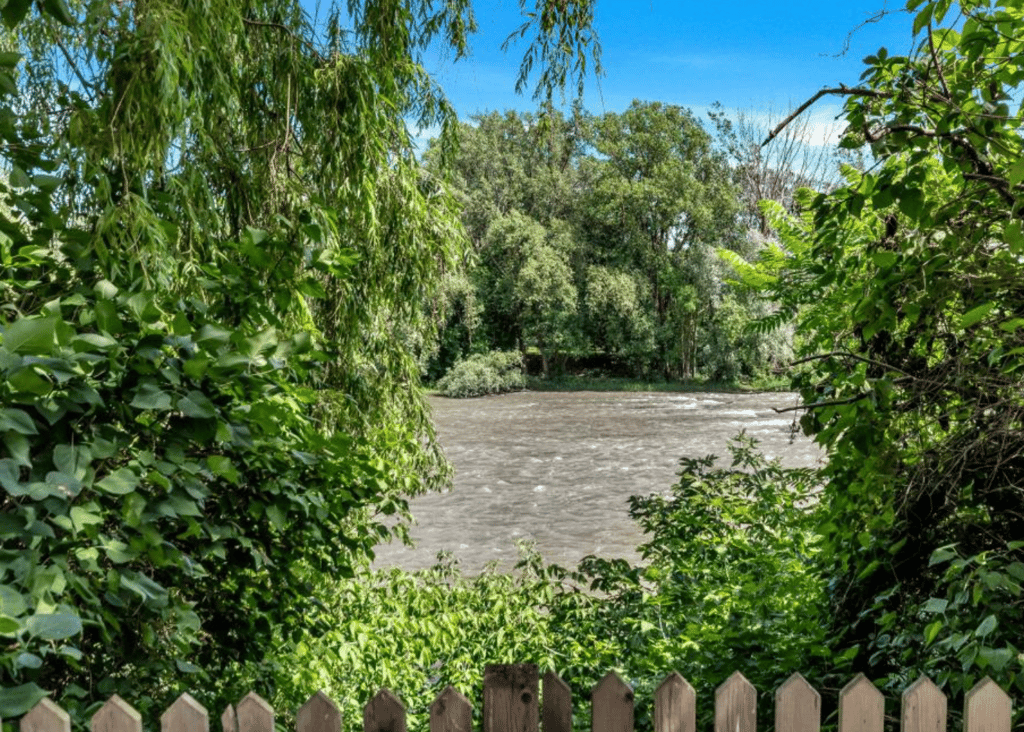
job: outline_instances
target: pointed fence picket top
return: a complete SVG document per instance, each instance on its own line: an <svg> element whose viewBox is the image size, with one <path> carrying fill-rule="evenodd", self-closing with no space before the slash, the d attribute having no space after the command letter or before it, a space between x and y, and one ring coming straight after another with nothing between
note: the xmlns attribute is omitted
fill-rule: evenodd
<svg viewBox="0 0 1024 732"><path fill-rule="evenodd" d="M142 732L142 722L140 714L119 696L115 694L98 710L91 720L91 732Z"/></svg>
<svg viewBox="0 0 1024 732"><path fill-rule="evenodd" d="M383 688L364 706L364 732L406 732L406 716L404 706L397 696L387 689Z"/></svg>
<svg viewBox="0 0 1024 732"><path fill-rule="evenodd" d="M715 691L715 719L714 728L715 732L756 732L756 691L752 684L737 670Z"/></svg>
<svg viewBox="0 0 1024 732"><path fill-rule="evenodd" d="M161 732L209 732L209 723L207 710L188 693L183 693L164 713L161 717Z"/></svg>
<svg viewBox="0 0 1024 732"><path fill-rule="evenodd" d="M592 732L634 732L634 694L632 688L620 679L616 672L609 672L595 686L592 693Z"/></svg>
<svg viewBox="0 0 1024 732"><path fill-rule="evenodd" d="M49 698L42 698L20 721L19 732L70 732L71 726L69 715Z"/></svg>
<svg viewBox="0 0 1024 732"><path fill-rule="evenodd" d="M275 726L273 709L267 701L254 692L250 692L235 706L235 713L238 732L274 732Z"/></svg>
<svg viewBox="0 0 1024 732"><path fill-rule="evenodd" d="M220 719L222 728L222 732L238 732L237 716L234 707L229 704L225 708L221 715Z"/></svg>
<svg viewBox="0 0 1024 732"><path fill-rule="evenodd" d="M572 692L569 686L556 674L552 671L548 671L544 676L542 682L543 703L542 708L542 726L543 732L572 732Z"/></svg>
<svg viewBox="0 0 1024 732"><path fill-rule="evenodd" d="M340 732L342 719L340 710L324 692L320 690L311 696L296 714L296 726L297 732Z"/></svg>
<svg viewBox="0 0 1024 732"><path fill-rule="evenodd" d="M483 732L539 732L538 692L538 668L536 664L487 664L484 673Z"/></svg>
<svg viewBox="0 0 1024 732"><path fill-rule="evenodd" d="M965 697L964 712L964 732L1010 732L1012 708L1011 699L991 678L987 676L971 689Z"/></svg>
<svg viewBox="0 0 1024 732"><path fill-rule="evenodd" d="M449 685L438 695L430 707L430 719L429 726L430 732L472 732L472 707L468 698Z"/></svg>
<svg viewBox="0 0 1024 732"><path fill-rule="evenodd" d="M883 732L884 714L884 697L865 675L859 674L840 691L838 715L839 719L839 732Z"/></svg>
<svg viewBox="0 0 1024 732"><path fill-rule="evenodd" d="M905 690L902 696L902 715L901 732L946 732L947 710L947 698L930 679L923 675L909 687Z"/></svg>
<svg viewBox="0 0 1024 732"><path fill-rule="evenodd" d="M820 732L821 707L820 694L811 686L801 674L795 672L775 693L775 732Z"/></svg>
<svg viewBox="0 0 1024 732"><path fill-rule="evenodd" d="M654 732L696 732L696 699L694 689L684 677L673 671L664 679L655 692L654 707Z"/></svg>

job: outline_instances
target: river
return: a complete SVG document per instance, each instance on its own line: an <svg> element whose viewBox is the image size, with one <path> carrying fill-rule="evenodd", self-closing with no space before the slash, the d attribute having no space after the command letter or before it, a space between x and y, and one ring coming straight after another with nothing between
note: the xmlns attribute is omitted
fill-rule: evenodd
<svg viewBox="0 0 1024 732"><path fill-rule="evenodd" d="M501 569L510 569L518 557L516 539L533 539L545 560L571 567L586 554L639 560L635 548L644 538L628 514L628 498L632 495L667 491L673 483L681 456L726 455L727 441L742 430L759 441L764 453L791 467L816 465L821 453L811 441L793 429L793 413L779 414L772 409L794 406L798 398L792 394L577 392L523 392L475 399L430 398L438 438L456 472L450 491L419 496L409 502L417 523L410 532L416 546L412 550L397 543L377 547L374 567L423 568L432 565L439 550L451 551L465 574L476 574L494 559Z"/></svg>

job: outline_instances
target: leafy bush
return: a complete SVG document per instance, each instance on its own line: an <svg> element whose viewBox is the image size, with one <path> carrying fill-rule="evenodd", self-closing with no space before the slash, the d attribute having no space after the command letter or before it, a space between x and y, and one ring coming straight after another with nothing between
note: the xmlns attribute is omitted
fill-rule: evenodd
<svg viewBox="0 0 1024 732"><path fill-rule="evenodd" d="M548 564L526 545L514 576L486 572L474 579L463 578L449 561L424 572L360 572L352 579L315 578L317 596L329 598L318 613L320 632L295 642L283 637L275 665L275 700L280 710L296 710L314 688L325 688L343 707L348 730L358 730L361 706L383 685L400 694L411 714L409 729L426 729L428 705L448 683L471 698L478 716L483 669L486 663L534 662L563 676L577 700L588 700L596 681L613 669L636 690L636 729L643 732L653 729L653 692L669 671L678 670L692 682L703 700L712 699L713 688L738 668L767 696L792 672L799 670L813 681L818 678L826 624L825 584L815 571L816 541L813 471L784 469L759 455L752 440L741 438L731 447L733 467L715 468L715 457L683 461L680 478L669 494L633 498L630 511L645 530L644 565L588 557L574 571ZM582 701L574 714L574 729L590 730L590 704ZM701 725L711 724L712 704L700 703Z"/></svg>
<svg viewBox="0 0 1024 732"><path fill-rule="evenodd" d="M522 367L522 356L517 352L493 351L485 354L475 354L457 363L438 383L438 388L445 397L472 397L524 389L526 382Z"/></svg>
<svg viewBox="0 0 1024 732"><path fill-rule="evenodd" d="M382 470L363 445L343 432L326 433L312 417L314 391L300 386L319 359L305 333L280 339L272 327L258 332L212 320L208 309L189 301L165 302L148 290L131 291L72 268L83 254L68 244L60 254L27 247L14 248L10 272L31 267L57 278L62 293L34 315L17 318L3 326L0 347L0 484L4 489L0 527L0 632L7 638L0 659L4 685L0 705L4 718L23 713L49 689L81 689L88 678L100 695L191 682L199 672L239 660L276 625L297 623L307 591L290 568L301 559L329 572L349 573L354 554L364 552L379 538L369 525L354 526L350 512L380 494Z"/></svg>

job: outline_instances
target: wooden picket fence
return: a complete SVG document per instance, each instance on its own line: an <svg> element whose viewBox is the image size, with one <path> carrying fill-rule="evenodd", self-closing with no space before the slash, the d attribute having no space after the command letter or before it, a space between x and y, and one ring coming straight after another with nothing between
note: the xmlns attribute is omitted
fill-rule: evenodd
<svg viewBox="0 0 1024 732"><path fill-rule="evenodd" d="M484 671L483 732L538 732L542 725L543 732L572 732L572 691L562 679L550 672L543 677L543 714L538 703L538 668L534 664L488 665ZM789 678L775 693L775 732L819 732L821 709L820 696L798 672ZM839 693L838 732L884 732L884 696L864 675L858 675ZM613 672L600 681L592 692L592 732L632 732L634 728L634 691ZM696 701L693 687L675 671L659 685L654 698L654 732L696 732ZM756 689L737 671L715 691L714 732L756 732ZM965 696L964 732L1011 732L1011 699L996 683L986 677ZM946 732L947 699L927 677L921 677L902 694L901 732ZM228 706L221 716L222 732L274 732L274 712L268 702L251 692L234 707ZM430 707L429 732L472 732L472 703L450 686L440 693ZM394 693L383 688L364 708L363 732L406 732L406 711ZM322 692L316 692L296 714L296 732L341 732L342 720L338 707ZM161 732L209 732L208 712L188 694L184 694L161 716ZM92 718L90 732L142 732L142 720L138 712L115 694ZM45 698L21 719L19 732L70 732L70 716L50 700Z"/></svg>

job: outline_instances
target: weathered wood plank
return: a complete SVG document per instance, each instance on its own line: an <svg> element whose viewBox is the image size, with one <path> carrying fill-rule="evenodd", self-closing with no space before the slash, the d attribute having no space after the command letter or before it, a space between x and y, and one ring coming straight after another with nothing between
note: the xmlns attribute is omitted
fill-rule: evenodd
<svg viewBox="0 0 1024 732"><path fill-rule="evenodd" d="M183 693L164 713L161 717L161 732L209 732L209 723L207 710L200 703L187 693Z"/></svg>
<svg viewBox="0 0 1024 732"><path fill-rule="evenodd" d="M364 732L406 732L406 715L404 706L396 695L384 687L364 706Z"/></svg>
<svg viewBox="0 0 1024 732"><path fill-rule="evenodd" d="M48 698L43 698L27 713L21 718L19 728L21 732L70 732L71 724L69 715L58 705Z"/></svg>
<svg viewBox="0 0 1024 732"><path fill-rule="evenodd" d="M775 732L820 732L821 702L819 693L798 673L794 673L775 693Z"/></svg>
<svg viewBox="0 0 1024 732"><path fill-rule="evenodd" d="M1011 698L991 678L986 676L971 689L965 697L964 712L964 732L1010 732L1011 726L1012 707Z"/></svg>
<svg viewBox="0 0 1024 732"><path fill-rule="evenodd" d="M737 671L715 690L715 719L714 728L715 732L756 732L756 690L742 674Z"/></svg>
<svg viewBox="0 0 1024 732"><path fill-rule="evenodd" d="M552 671L548 671L544 676L542 682L543 699L542 704L542 726L543 732L572 732L572 692L569 686L556 674Z"/></svg>
<svg viewBox="0 0 1024 732"><path fill-rule="evenodd" d="M119 696L115 694L98 710L91 720L91 732L142 732L142 722L140 714Z"/></svg>
<svg viewBox="0 0 1024 732"><path fill-rule="evenodd" d="M307 701L298 711L296 715L296 726L297 732L341 732L342 716L338 706L321 690L311 696Z"/></svg>
<svg viewBox="0 0 1024 732"><path fill-rule="evenodd" d="M632 689L613 672L608 672L594 688L592 694L592 732L634 732L634 694Z"/></svg>
<svg viewBox="0 0 1024 732"><path fill-rule="evenodd" d="M472 732L472 707L468 698L449 685L438 695L430 707L430 732Z"/></svg>
<svg viewBox="0 0 1024 732"><path fill-rule="evenodd" d="M839 701L839 732L883 732L884 714L884 698L880 691L863 674L859 674L841 690Z"/></svg>
<svg viewBox="0 0 1024 732"><path fill-rule="evenodd" d="M905 690L902 696L902 715L901 732L946 732L947 712L947 698L930 679L923 675Z"/></svg>
<svg viewBox="0 0 1024 732"><path fill-rule="evenodd" d="M230 704L225 707L220 718L222 728L222 732L238 732L237 716L234 707Z"/></svg>
<svg viewBox="0 0 1024 732"><path fill-rule="evenodd" d="M274 711L270 704L255 692L249 692L236 706L235 710L238 732L274 732L275 726Z"/></svg>
<svg viewBox="0 0 1024 732"><path fill-rule="evenodd" d="M538 668L536 664L490 664L485 666L484 679L484 701L483 705L484 725L484 732L538 732L539 724L538 687L539 687Z"/></svg>
<svg viewBox="0 0 1024 732"><path fill-rule="evenodd" d="M655 703L654 722L655 732L696 732L696 702L695 691L686 679L676 672L672 672L664 679L655 692Z"/></svg>

